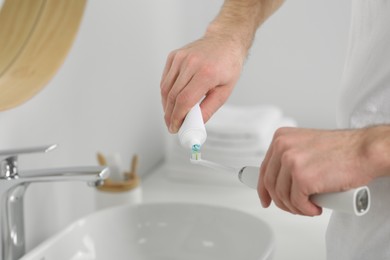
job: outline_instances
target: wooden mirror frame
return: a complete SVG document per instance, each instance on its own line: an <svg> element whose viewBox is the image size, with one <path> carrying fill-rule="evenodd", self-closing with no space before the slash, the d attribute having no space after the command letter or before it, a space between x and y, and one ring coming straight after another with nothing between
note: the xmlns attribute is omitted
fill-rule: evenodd
<svg viewBox="0 0 390 260"><path fill-rule="evenodd" d="M71 47L77 33L85 8L86 0L4 0L3 4L0 11L0 111L12 108L25 102L38 93L49 81L55 74L64 61L67 54Z"/></svg>

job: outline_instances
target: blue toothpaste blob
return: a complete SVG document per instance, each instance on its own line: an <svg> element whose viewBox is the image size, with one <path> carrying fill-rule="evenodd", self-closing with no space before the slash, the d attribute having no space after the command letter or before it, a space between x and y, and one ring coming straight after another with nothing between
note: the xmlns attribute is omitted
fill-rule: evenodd
<svg viewBox="0 0 390 260"><path fill-rule="evenodd" d="M191 159L198 160L200 160L200 151L201 145L199 144L194 144L192 147L192 152Z"/></svg>

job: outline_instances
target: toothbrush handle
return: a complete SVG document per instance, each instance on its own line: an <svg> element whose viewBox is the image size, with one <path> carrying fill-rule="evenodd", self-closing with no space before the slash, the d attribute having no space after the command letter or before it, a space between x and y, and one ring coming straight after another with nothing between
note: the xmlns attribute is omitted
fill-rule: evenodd
<svg viewBox="0 0 390 260"><path fill-rule="evenodd" d="M351 213L359 216L363 215L367 213L370 207L370 192L367 186L357 188L342 192L324 193L322 194L312 195L310 199L318 206L330 209L337 211ZM258 180L259 174L259 167L247 166L241 169L238 174L239 180L250 188L257 189Z"/></svg>

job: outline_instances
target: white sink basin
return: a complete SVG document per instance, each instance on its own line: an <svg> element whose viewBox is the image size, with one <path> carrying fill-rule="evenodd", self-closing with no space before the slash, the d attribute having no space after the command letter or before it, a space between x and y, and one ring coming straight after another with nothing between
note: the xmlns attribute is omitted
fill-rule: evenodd
<svg viewBox="0 0 390 260"><path fill-rule="evenodd" d="M24 256L21 260L120 260L124 259L145 260L230 260L250 260L271 259L274 243L274 239L271 229L260 219L246 213L229 208L187 203L156 203L117 207L97 212L74 223L58 234L40 245Z"/></svg>

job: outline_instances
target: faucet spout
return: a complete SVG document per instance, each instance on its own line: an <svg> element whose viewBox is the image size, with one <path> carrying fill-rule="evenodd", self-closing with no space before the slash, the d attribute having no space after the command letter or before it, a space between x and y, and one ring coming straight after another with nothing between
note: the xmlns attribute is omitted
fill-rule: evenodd
<svg viewBox="0 0 390 260"><path fill-rule="evenodd" d="M82 181L87 183L92 186L97 186L101 184L109 175L109 171L107 167L93 166L89 167L68 167L51 169L37 170L22 171L19 176L18 182L25 182L29 183L38 182L47 182Z"/></svg>
<svg viewBox="0 0 390 260"><path fill-rule="evenodd" d="M19 173L14 170L14 174L0 177L0 182L1 216L2 260L16 260L23 256L25 252L25 239L24 224L23 201L25 191L30 183L41 182L53 182L80 181L88 183L91 186L98 186L102 184L104 180L109 177L109 171L107 167L94 166L92 167L70 167L62 168L24 171Z"/></svg>

